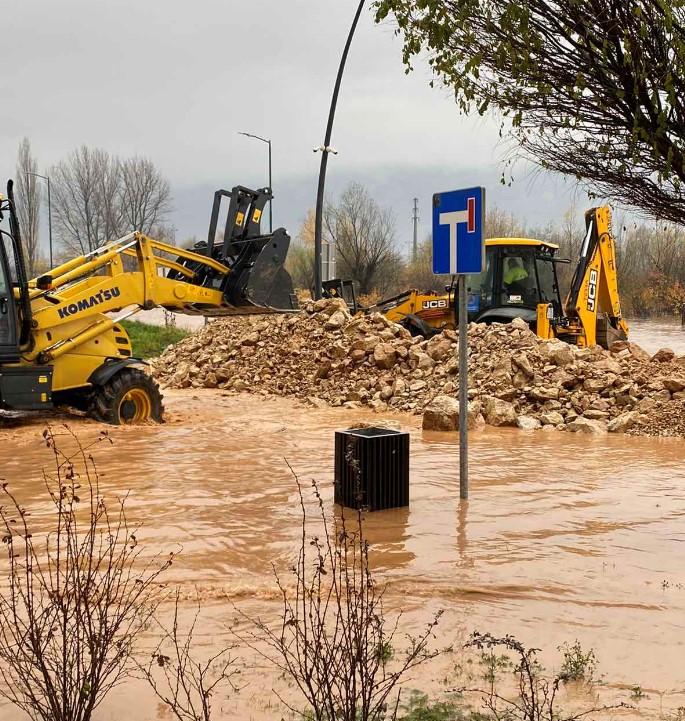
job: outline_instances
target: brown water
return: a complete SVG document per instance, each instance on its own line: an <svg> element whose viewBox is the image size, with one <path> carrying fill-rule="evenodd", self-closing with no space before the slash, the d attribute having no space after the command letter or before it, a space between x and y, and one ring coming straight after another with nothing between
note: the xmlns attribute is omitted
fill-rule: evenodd
<svg viewBox="0 0 685 721"><path fill-rule="evenodd" d="M558 645L576 640L596 650L604 678L603 701L629 700L627 688L639 684L650 696L638 705L650 717L685 706L685 445L684 440L610 436L597 439L558 433L526 433L513 429L489 429L471 434L471 501L458 502L458 448L455 434L422 433L418 417L388 415L412 433L410 508L367 515L366 522L377 577L387 583L390 610L404 609L406 629L417 630L437 609L446 609L440 625L440 644L461 640L473 629L517 635L524 643L542 648L546 667L559 668ZM300 515L296 489L286 458L306 484L312 477L320 481L326 509L332 513L333 430L379 418L365 411L313 410L290 400L208 391L169 391L165 394L169 421L162 426L110 429L115 444L94 449L106 495L122 494L130 489L129 515L145 525L140 537L149 549L183 549L167 578L192 595L195 586L205 603L207 616L199 640L207 650L229 639L226 627L240 609L274 619L279 609L271 564L284 569L297 553ZM0 473L32 507L45 499L39 470L51 460L39 439L46 417L33 417L1 429ZM273 704L273 672L244 653L252 669L242 680L248 684L237 700L217 704L217 719L279 719L283 713ZM98 712L96 719L143 721L168 718L142 683L133 681L115 692ZM634 323L635 340L651 350L666 345L683 354L680 327L663 324L651 334ZM411 685L438 693L456 658L449 656L416 673ZM103 427L82 419L67 419L83 439L95 438ZM16 710L2 708L2 721L24 719Z"/></svg>
<svg viewBox="0 0 685 721"><path fill-rule="evenodd" d="M680 319L664 318L666 319L628 319L630 331L630 340L639 344L652 353L664 347L671 348L679 355L685 354L685 328L681 326Z"/></svg>
<svg viewBox="0 0 685 721"><path fill-rule="evenodd" d="M372 558L379 577L389 582L389 604L406 609L409 627L418 626L440 607L447 611L441 627L444 639L458 639L474 628L514 634L526 643L544 648L547 665L557 664L556 646L578 638L585 647L595 647L609 688L616 698L628 697L621 687L640 684L666 707L682 706L685 677L685 446L682 440L620 437L596 438L490 429L471 435L471 501L458 502L456 435L420 432L418 419L402 416L399 422L412 433L410 509L369 514L366 526L372 545ZM229 600L255 613L277 613L271 562L284 569L292 559L298 544L299 514L295 485L283 459L287 458L302 479L319 479L327 508L332 508L333 430L378 417L359 411L305 409L292 401L251 396L227 396L215 391L167 393L170 422L163 426L113 430L114 446L96 451L106 493L131 491L130 515L144 522L143 542L154 548L184 547L168 579L190 589L196 584L216 623L211 636L224 633L221 625L235 615ZM38 420L22 428L5 430L0 459L3 474L27 502L44 497L37 470L50 461L38 438L41 424ZM130 708L130 695L120 692L107 702L98 718L156 719L156 705L141 691L144 701ZM244 702L258 718L270 718L257 703L269 689L269 673L260 671ZM82 420L73 425L84 438L94 437L102 427ZM243 717L244 707L231 706L225 718ZM424 685L432 685L434 673L428 670Z"/></svg>

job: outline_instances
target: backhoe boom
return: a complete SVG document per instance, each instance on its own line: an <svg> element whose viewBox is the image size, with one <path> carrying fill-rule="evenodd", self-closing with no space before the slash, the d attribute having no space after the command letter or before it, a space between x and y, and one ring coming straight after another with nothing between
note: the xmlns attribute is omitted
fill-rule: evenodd
<svg viewBox="0 0 685 721"><path fill-rule="evenodd" d="M589 209L585 215L586 233L569 292L564 305L568 327L558 334L562 337L567 333L576 337L579 345L589 346L599 344L608 348L613 340L627 338L628 326L622 316L619 295L615 244L611 224L611 210L606 206Z"/></svg>

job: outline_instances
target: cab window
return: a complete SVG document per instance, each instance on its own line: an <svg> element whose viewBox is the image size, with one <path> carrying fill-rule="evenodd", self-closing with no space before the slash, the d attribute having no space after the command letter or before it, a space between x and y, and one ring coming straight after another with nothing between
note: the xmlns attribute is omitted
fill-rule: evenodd
<svg viewBox="0 0 685 721"><path fill-rule="evenodd" d="M557 290L555 280L555 275L553 263L550 259L538 256L536 260L540 294L540 301L544 303L549 303L556 302L558 298Z"/></svg>
<svg viewBox="0 0 685 721"><path fill-rule="evenodd" d="M537 295L535 266L533 251L519 249L512 252L503 252L501 260L501 268L502 286L500 290L502 305L513 305L534 306L538 303Z"/></svg>

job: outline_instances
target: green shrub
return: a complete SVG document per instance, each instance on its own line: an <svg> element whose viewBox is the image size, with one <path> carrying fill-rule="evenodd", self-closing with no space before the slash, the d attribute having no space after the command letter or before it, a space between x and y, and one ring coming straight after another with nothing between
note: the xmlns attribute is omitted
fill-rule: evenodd
<svg viewBox="0 0 685 721"><path fill-rule="evenodd" d="M585 681L589 682L593 680L597 665L597 659L593 649L584 652L580 643L577 639L572 645L565 643L558 648L563 654L563 661L559 677L563 682L578 681Z"/></svg>

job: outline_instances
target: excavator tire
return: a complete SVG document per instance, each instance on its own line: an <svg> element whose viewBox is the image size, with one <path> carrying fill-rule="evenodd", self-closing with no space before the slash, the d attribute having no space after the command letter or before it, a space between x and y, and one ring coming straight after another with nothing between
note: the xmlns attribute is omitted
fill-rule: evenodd
<svg viewBox="0 0 685 721"><path fill-rule="evenodd" d="M163 423L163 412L162 397L157 384L149 375L140 369L127 367L118 372L107 382L95 390L92 397L89 413L95 420L114 425L140 424L152 421Z"/></svg>

